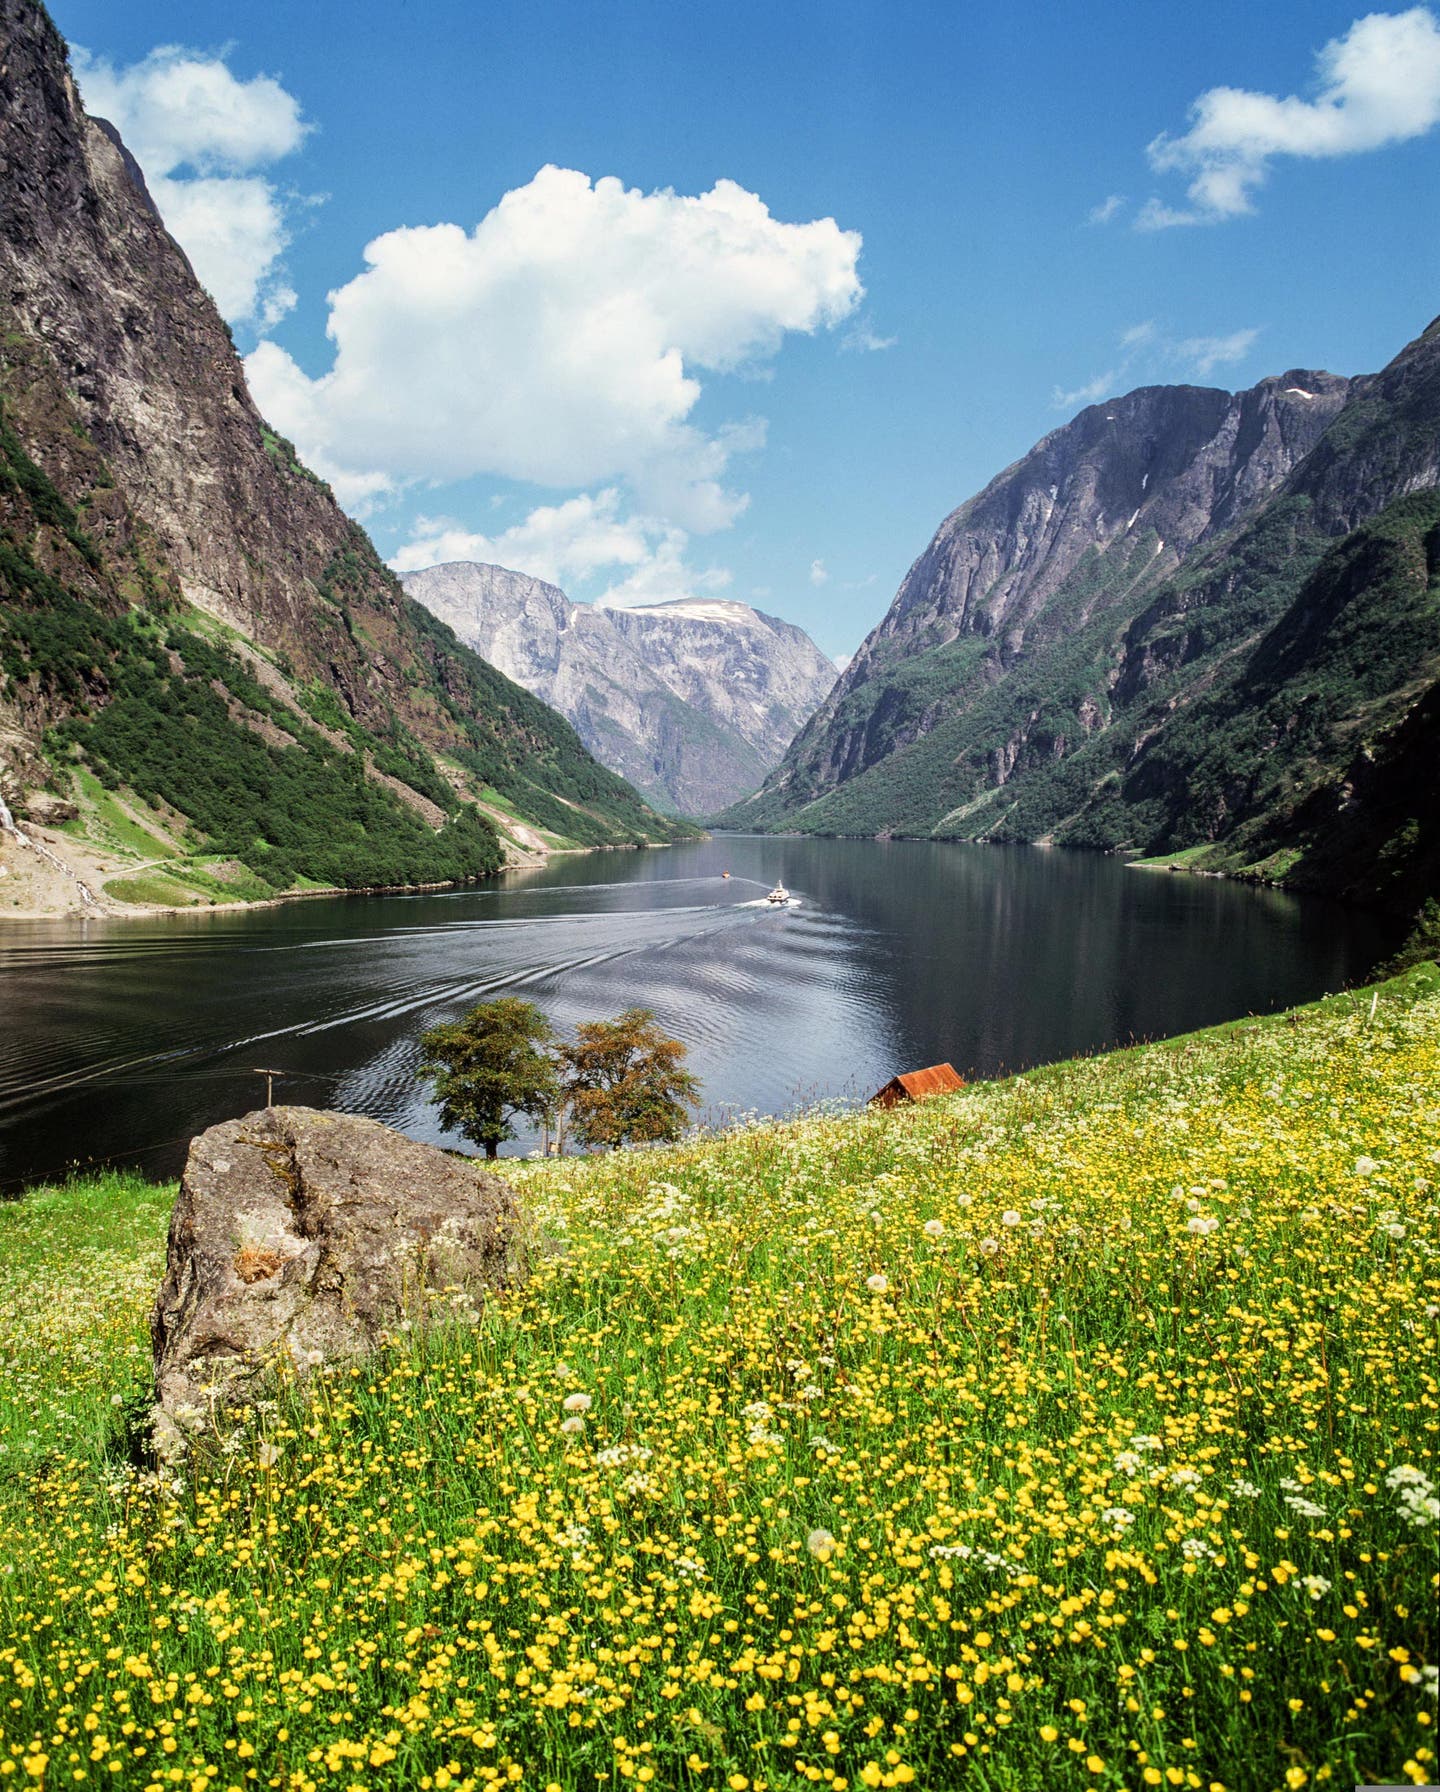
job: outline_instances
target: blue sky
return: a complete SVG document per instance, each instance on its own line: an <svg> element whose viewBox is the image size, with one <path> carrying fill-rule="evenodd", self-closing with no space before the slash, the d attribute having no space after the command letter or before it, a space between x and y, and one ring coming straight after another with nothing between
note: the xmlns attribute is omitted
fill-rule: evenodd
<svg viewBox="0 0 1440 1792"><path fill-rule="evenodd" d="M1373 371L1440 311L1440 18L1423 7L1365 16L1352 4L1062 7L1030 10L834 0L716 6L554 0L222 6L207 0L56 0L90 105L118 117L173 227L229 314L263 408L334 481L389 559L496 558L560 581L575 596L634 603L690 594L736 597L801 623L834 655L854 650L945 513L1091 398L1161 380L1236 386L1294 367Z"/></svg>

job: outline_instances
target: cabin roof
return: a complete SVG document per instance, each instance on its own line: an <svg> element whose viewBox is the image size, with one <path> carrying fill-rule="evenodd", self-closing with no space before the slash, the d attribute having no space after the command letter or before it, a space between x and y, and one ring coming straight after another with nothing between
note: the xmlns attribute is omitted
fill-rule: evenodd
<svg viewBox="0 0 1440 1792"><path fill-rule="evenodd" d="M913 1100L936 1094L955 1091L964 1087L963 1080L950 1063L946 1062L895 1076L871 1100L887 1093L897 1095L902 1093Z"/></svg>

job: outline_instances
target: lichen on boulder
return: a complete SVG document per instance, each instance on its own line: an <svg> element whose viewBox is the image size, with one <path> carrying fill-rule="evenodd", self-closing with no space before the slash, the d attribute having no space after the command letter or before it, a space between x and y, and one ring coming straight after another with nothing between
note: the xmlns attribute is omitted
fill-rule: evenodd
<svg viewBox="0 0 1440 1792"><path fill-rule="evenodd" d="M158 1451L173 1456L222 1412L258 1395L267 1377L283 1365L303 1377L321 1364L358 1358L410 1326L478 1313L487 1298L523 1279L522 1220L509 1184L466 1160L414 1141L370 1119L297 1107L272 1107L213 1127L192 1141L170 1227L166 1272L152 1315L156 1400L152 1425Z"/></svg>

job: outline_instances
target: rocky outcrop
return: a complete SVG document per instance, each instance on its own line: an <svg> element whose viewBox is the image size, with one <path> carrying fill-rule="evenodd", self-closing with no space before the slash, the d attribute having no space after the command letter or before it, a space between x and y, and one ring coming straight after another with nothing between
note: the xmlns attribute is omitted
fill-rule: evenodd
<svg viewBox="0 0 1440 1792"><path fill-rule="evenodd" d="M602 609L571 601L556 586L498 566L455 561L405 576L405 588L487 661L563 713L595 756L667 810L707 816L755 789L833 685L837 669L801 629L732 600L690 599L633 609Z"/></svg>
<svg viewBox="0 0 1440 1792"><path fill-rule="evenodd" d="M218 1409L252 1398L279 1366L303 1376L321 1364L355 1358L404 1327L475 1312L493 1294L515 1284L524 1271L520 1217L509 1185L467 1161L415 1142L369 1119L294 1107L267 1108L211 1128L192 1142L170 1227L166 1272L152 1316L156 1398L155 1433L162 1450L172 1452L203 1430Z"/></svg>

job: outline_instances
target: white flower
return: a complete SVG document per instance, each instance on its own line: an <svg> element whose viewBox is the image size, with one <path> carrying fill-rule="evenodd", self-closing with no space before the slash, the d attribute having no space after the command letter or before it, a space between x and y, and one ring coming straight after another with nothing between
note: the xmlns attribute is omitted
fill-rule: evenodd
<svg viewBox="0 0 1440 1792"><path fill-rule="evenodd" d="M1134 1514L1122 1506L1113 1506L1103 1510L1101 1514L1102 1521L1113 1525L1119 1529L1123 1529L1134 1523Z"/></svg>
<svg viewBox="0 0 1440 1792"><path fill-rule="evenodd" d="M1208 1236L1218 1229L1219 1223L1218 1219L1211 1217L1194 1216L1187 1221L1187 1232L1203 1237Z"/></svg>
<svg viewBox="0 0 1440 1792"><path fill-rule="evenodd" d="M1151 1434L1137 1434L1132 1437L1130 1445L1131 1449L1151 1452L1160 1450L1163 1446L1159 1436Z"/></svg>
<svg viewBox="0 0 1440 1792"><path fill-rule="evenodd" d="M566 1396L563 1402L563 1409L568 1413L584 1413L591 1409L593 1403L592 1398L588 1393L576 1392Z"/></svg>
<svg viewBox="0 0 1440 1792"><path fill-rule="evenodd" d="M276 1466L280 1460L281 1452L278 1446L266 1442L261 1444L257 1453L257 1461L260 1467L268 1470Z"/></svg>
<svg viewBox="0 0 1440 1792"><path fill-rule="evenodd" d="M1188 1560L1198 1560L1204 1558L1213 1558L1215 1552L1201 1538L1190 1537L1183 1540L1181 1544L1182 1552Z"/></svg>
<svg viewBox="0 0 1440 1792"><path fill-rule="evenodd" d="M1236 1478L1230 1484L1230 1491L1240 1497L1252 1499L1259 1497L1261 1489L1253 1483L1242 1478Z"/></svg>
<svg viewBox="0 0 1440 1792"><path fill-rule="evenodd" d="M822 1561L828 1561L836 1546L836 1540L830 1531L822 1527L817 1527L809 1532L806 1541L806 1549L813 1556Z"/></svg>
<svg viewBox="0 0 1440 1792"><path fill-rule="evenodd" d="M1299 1585L1303 1587L1313 1601L1318 1601L1331 1590L1332 1582L1321 1575L1309 1575L1301 1578Z"/></svg>
<svg viewBox="0 0 1440 1792"><path fill-rule="evenodd" d="M1119 1452L1115 1459L1115 1467L1117 1471L1129 1477L1137 1476L1142 1466L1142 1459L1136 1452L1129 1450Z"/></svg>
<svg viewBox="0 0 1440 1792"><path fill-rule="evenodd" d="M1007 1228L1018 1226L1021 1222L1021 1216L1016 1210L1008 1209L1001 1213L1001 1224Z"/></svg>
<svg viewBox="0 0 1440 1792"><path fill-rule="evenodd" d="M971 1557L974 1553L971 1547L962 1543L948 1545L932 1545L927 1553L934 1559L965 1559Z"/></svg>
<svg viewBox="0 0 1440 1792"><path fill-rule="evenodd" d="M628 1462L642 1463L650 1460L653 1453L647 1446L630 1444L621 1444L606 1447L595 1452L593 1459L597 1467L608 1468L619 1467Z"/></svg>
<svg viewBox="0 0 1440 1792"><path fill-rule="evenodd" d="M1359 1155L1356 1160L1354 1166L1354 1174L1359 1177L1367 1177L1374 1174L1380 1167L1378 1161L1366 1155Z"/></svg>
<svg viewBox="0 0 1440 1792"><path fill-rule="evenodd" d="M981 1240L978 1249L983 1256L993 1256L999 1252L999 1241L992 1237L986 1237Z"/></svg>
<svg viewBox="0 0 1440 1792"><path fill-rule="evenodd" d="M1399 1500L1401 1516L1414 1528L1425 1528L1440 1521L1440 1502L1427 1487L1407 1485L1400 1490Z"/></svg>
<svg viewBox="0 0 1440 1792"><path fill-rule="evenodd" d="M768 1422L773 1416L773 1409L769 1402L762 1400L754 1400L742 1408L742 1416L753 1423Z"/></svg>
<svg viewBox="0 0 1440 1792"><path fill-rule="evenodd" d="M562 1421L559 1428L562 1433L570 1435L576 1435L583 1431L585 1424L584 1417L578 1414L573 1414Z"/></svg>
<svg viewBox="0 0 1440 1792"><path fill-rule="evenodd" d="M882 1273L875 1273L866 1278L866 1286L872 1293L883 1294L887 1292L889 1287L888 1278Z"/></svg>
<svg viewBox="0 0 1440 1792"><path fill-rule="evenodd" d="M966 1194L962 1194L956 1197L956 1206L962 1209L967 1209L973 1205L973 1196Z"/></svg>
<svg viewBox="0 0 1440 1792"><path fill-rule="evenodd" d="M938 1238L942 1236L945 1230L943 1222L937 1218L931 1218L924 1223L923 1231L926 1236L932 1238Z"/></svg>
<svg viewBox="0 0 1440 1792"><path fill-rule="evenodd" d="M758 1423L751 1426L747 1434L748 1441L754 1444L770 1444L777 1445L782 1444L784 1440L782 1435L769 1429L762 1423Z"/></svg>
<svg viewBox="0 0 1440 1792"><path fill-rule="evenodd" d="M1179 1468L1171 1471L1169 1479L1172 1486L1180 1488L1192 1488L1199 1485L1202 1478L1198 1472L1187 1468Z"/></svg>
<svg viewBox="0 0 1440 1792"><path fill-rule="evenodd" d="M1313 1502L1299 1495L1290 1494L1285 1497L1285 1504L1300 1516L1312 1520L1325 1518L1326 1514L1324 1509Z"/></svg>

